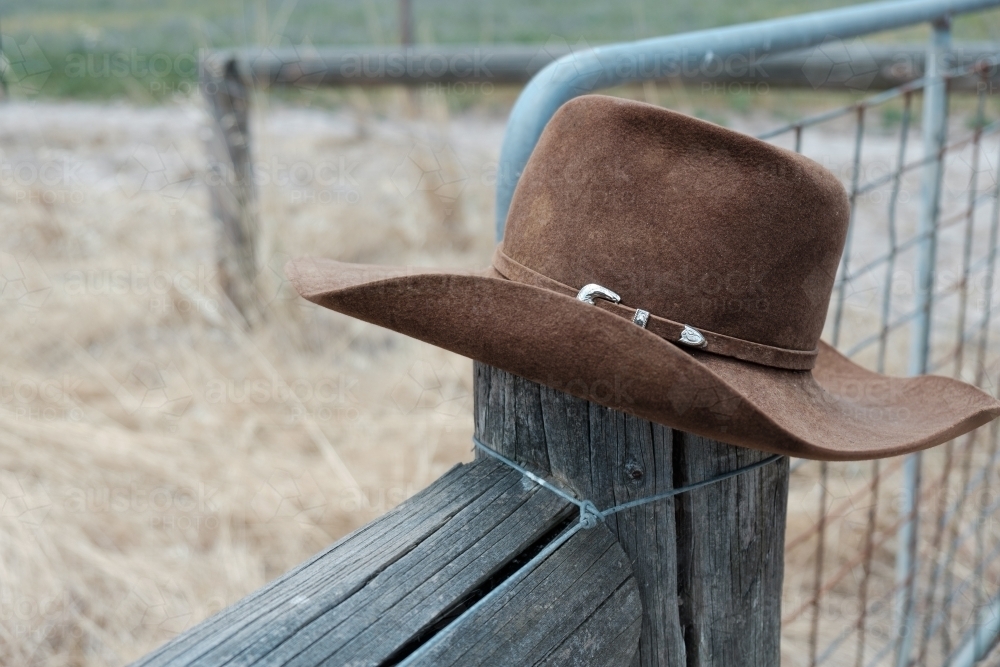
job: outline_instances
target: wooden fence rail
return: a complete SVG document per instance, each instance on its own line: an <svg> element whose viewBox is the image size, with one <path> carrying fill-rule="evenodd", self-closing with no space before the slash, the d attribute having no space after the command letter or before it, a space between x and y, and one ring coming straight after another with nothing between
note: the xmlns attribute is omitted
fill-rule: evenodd
<svg viewBox="0 0 1000 667"><path fill-rule="evenodd" d="M524 577L518 570L579 518L577 507L492 458L483 457L456 467L419 494L282 577L187 632L136 663L142 667L248 665L536 665L625 666L779 665L780 609L788 467L785 460L690 493L615 514L592 529L579 531ZM761 460L765 455L676 431L582 400L479 363L475 365L476 435L516 461L603 508L691 483ZM484 597L513 576L516 581L496 596Z"/></svg>
<svg viewBox="0 0 1000 667"><path fill-rule="evenodd" d="M258 298L256 280L260 271L257 254L258 209L249 131L249 98L253 88L288 87L312 90L320 86L449 86L456 91L466 90L465 85L523 85L553 61L574 52L563 46L450 46L433 46L284 49L251 49L207 52L200 61L200 86L212 112L214 136L208 145L212 176L209 188L213 212L218 225L217 258L221 287L250 326L267 315ZM699 86L708 94L767 92L772 87L792 87L857 93L891 88L920 78L926 70L926 49L923 45L866 44L859 40L848 43L835 40L811 49L773 54L762 52L716 62L681 53L652 62L607 62L605 68L638 68L648 78ZM951 64L959 68L982 64L984 73L952 78L950 90L974 92L985 86L989 94L1000 90L1000 53L994 43L955 44L950 52Z"/></svg>
<svg viewBox="0 0 1000 667"><path fill-rule="evenodd" d="M589 52L587 44L571 48L561 44L542 45L428 45L401 47L367 47L248 49L212 53L210 58L222 58L232 61L245 81L259 87L282 86L313 88L321 86L427 86L462 83L470 84L523 85L550 63L568 54ZM639 60L607 61L604 66L610 68L631 68L642 71L646 78L712 87L736 83L771 87L788 87L859 92L893 88L923 76L926 69L926 45L872 43L859 40L847 42L835 40L811 49L778 53L758 52L734 58L709 60L680 52L651 61ZM952 55L954 66L969 67L981 61L991 67L989 81L1000 82L997 43L971 42L953 45ZM975 91L980 83L978 76L956 78L954 90ZM477 90L458 87L452 90Z"/></svg>

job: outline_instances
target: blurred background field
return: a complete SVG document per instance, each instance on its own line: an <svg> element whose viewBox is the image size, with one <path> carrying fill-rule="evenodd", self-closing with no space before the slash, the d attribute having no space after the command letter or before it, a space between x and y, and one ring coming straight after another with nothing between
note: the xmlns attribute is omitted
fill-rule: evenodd
<svg viewBox="0 0 1000 667"><path fill-rule="evenodd" d="M360 261L484 266L491 252L489 183L481 178L493 158L503 124L496 119L458 118L443 127L426 120L363 121L358 114L281 109L260 116L259 151L276 165L329 164L350 174L348 190L327 189L310 182L263 188L265 236L277 288L269 324L246 334L215 285L212 220L204 187L204 112L194 103L159 108L11 102L0 107L0 145L15 170L59 164L74 172L76 184L66 189L6 184L0 191L5 248L0 456L3 535L0 660L5 664L120 664L240 597L411 495L471 453L471 362L297 300L279 273L289 253L327 255ZM443 140L472 171L458 201L447 207L432 197L401 195L391 176L411 152L442 146ZM162 187L142 188L144 154L168 156Z"/></svg>
<svg viewBox="0 0 1000 667"><path fill-rule="evenodd" d="M471 459L471 361L314 306L293 295L280 270L288 257L310 254L357 262L486 267L493 249L493 190L504 124L519 89L323 89L254 93L251 134L260 187L260 256L269 318L248 330L217 285L206 147L212 121L196 87L198 49L211 47L391 44L398 41L397 2L176 2L140 8L128 2L0 1L0 32L28 61L48 63L0 103L0 432L0 665L114 665L133 660L399 503L458 462ZM414 4L416 43L598 44L809 11L848 3L703 3L493 2L460 5L436 0ZM797 90L726 94L678 85L651 84L610 91L683 111L754 134L858 96ZM828 485L854 514L842 525L827 567L836 568L855 557L866 506L855 498L868 473L855 467ZM848 181L853 129L845 121L810 136L807 151ZM890 104L875 119L865 165L874 173L892 163L902 112ZM811 472L796 477L789 505L789 532L807 530L815 521L818 480ZM785 607L793 611L807 599L813 562L803 549L789 557ZM955 39L1000 40L1000 11L957 19ZM945 190L956 207L968 189L969 157L958 154ZM848 303L859 322L871 308L877 277L861 277ZM958 132L974 127L974 98L955 97L951 123ZM787 636L786 664L801 664L807 629L800 623ZM918 183L910 179L901 215L912 227ZM892 543L876 551L876 568L892 581ZM132 70L133 57L168 64L159 74ZM887 39L921 42L928 34L924 28L892 33ZM838 587L832 591L831 615L854 594ZM879 227L856 242L877 255ZM861 222L877 219L875 198L859 207ZM106 58L123 55L129 71L102 69ZM996 180L996 162L980 166L985 186ZM425 184L451 183L446 194ZM986 120L1000 116L991 99ZM891 370L903 372L900 349Z"/></svg>
<svg viewBox="0 0 1000 667"><path fill-rule="evenodd" d="M356 3L300 0L234 2L230 0L170 0L152 5L121 0L73 2L69 0L5 0L0 5L0 31L28 57L41 52L50 67L38 92L45 97L126 98L141 104L189 92L197 79L197 56L203 48L356 46L398 44L400 39L399 0L365 0ZM773 18L855 4L844 0L733 2L727 0L687 3L658 3L647 0L621 3L580 0L569 2L516 0L455 3L444 0L419 0L412 5L414 44L511 44L591 46ZM1000 32L1000 13L992 11L956 18L953 30L955 40L976 41L995 39ZM924 42L928 31L925 26L865 38L869 41Z"/></svg>

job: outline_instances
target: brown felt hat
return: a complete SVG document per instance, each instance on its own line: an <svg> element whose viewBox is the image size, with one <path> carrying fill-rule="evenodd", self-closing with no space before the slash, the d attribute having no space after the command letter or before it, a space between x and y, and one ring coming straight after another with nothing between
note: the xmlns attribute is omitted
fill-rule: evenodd
<svg viewBox="0 0 1000 667"><path fill-rule="evenodd" d="M982 425L1000 414L1000 402L968 384L942 377L891 378L863 369L820 340L849 221L849 204L841 183L820 165L800 155L728 129L655 106L593 94L566 103L549 122L520 179L510 209L504 238L486 271L452 271L350 264L327 259L302 258L289 263L285 271L300 294L317 304L411 336L571 394L678 429L760 450L822 460L858 460L892 456L939 444Z"/></svg>

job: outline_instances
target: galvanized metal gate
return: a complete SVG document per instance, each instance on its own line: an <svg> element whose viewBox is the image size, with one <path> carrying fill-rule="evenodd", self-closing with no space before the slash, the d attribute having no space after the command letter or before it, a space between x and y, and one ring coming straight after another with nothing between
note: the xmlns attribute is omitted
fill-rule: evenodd
<svg viewBox="0 0 1000 667"><path fill-rule="evenodd" d="M496 220L499 239L516 181L545 123L562 103L576 96L623 83L661 77L666 64L711 61L754 50L776 53L922 22L933 24L923 79L760 135L819 160L842 176L851 198L852 221L824 336L841 351L871 369L898 375L932 373L955 376L997 395L1000 378L1000 332L994 331L998 226L1000 218L1000 120L988 121L987 104L997 59L958 69L949 62L950 16L1000 5L996 0L955 2L890 2L581 51L563 57L540 72L521 95L509 121L499 168ZM1000 635L1000 478L997 423L922 454L861 464L796 462L791 483L813 505L789 509L790 532L787 537L784 633L790 644L808 646L807 654L789 656L801 665L970 665L987 657ZM972 77L978 82L974 103L960 114L949 115L949 84ZM831 147L823 132L845 132L845 123L854 139ZM906 415L871 414L865 419L906 419ZM880 391L876 385L858 391Z"/></svg>
<svg viewBox="0 0 1000 667"><path fill-rule="evenodd" d="M853 214L851 231L838 276L826 336L845 353L877 371L898 374L946 373L992 391L998 369L997 340L991 341L997 237L997 122L986 123L987 85L981 86L968 130L948 124L948 81L962 75L985 75L994 64L985 63L976 71L946 69L947 24L935 28L934 64L923 80L767 133L764 138L790 141L798 151L809 152L802 132L847 118L855 127L844 168ZM996 539L987 533L997 507L987 499L996 471L996 427L989 426L930 452L862 465L798 462L795 474L817 482L816 523L789 539L788 560L796 561L797 551L813 548L814 570L805 598L785 613L787 631L808 624L809 664L969 664L986 655L996 633ZM877 113L898 119L894 156L872 174L872 159L864 159L866 127L878 123ZM891 580L875 566L878 549L895 550L896 574ZM829 598L855 602L839 619L829 619ZM922 128L913 123L917 103L922 102ZM875 415L865 417L905 419L905 415ZM829 537L847 537L847 544Z"/></svg>

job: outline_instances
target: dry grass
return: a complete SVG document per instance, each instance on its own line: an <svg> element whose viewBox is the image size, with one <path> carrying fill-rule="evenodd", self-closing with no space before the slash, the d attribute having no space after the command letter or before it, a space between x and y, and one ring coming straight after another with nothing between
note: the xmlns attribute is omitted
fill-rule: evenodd
<svg viewBox="0 0 1000 667"><path fill-rule="evenodd" d="M249 335L233 322L212 278L214 230L203 183L205 114L193 104L154 109L92 106L11 104L0 108L3 175L0 209L4 232L2 320L5 340L0 365L0 546L0 664L23 665L105 665L134 659L190 625L248 593L339 537L384 512L471 454L471 362L293 299L277 272L265 275L276 288L272 320ZM262 173L274 177L261 187L267 271L279 270L286 256L309 253L362 261L485 266L492 248L489 170L504 122L499 118L365 120L361 114L281 109L257 114ZM461 191L457 199L417 189L395 171L412 152L455 160L443 172Z"/></svg>
<svg viewBox="0 0 1000 667"><path fill-rule="evenodd" d="M492 250L492 184L505 117L469 112L454 116L433 99L414 116L406 111L413 101L401 95L373 110L365 97L334 113L256 104L254 133L261 177L264 273L273 316L249 334L242 329L214 283L214 229L204 185L206 114L191 101L161 108L15 103L0 107L0 195L3 350L0 356L0 648L0 663L15 665L112 665L135 659L393 506L471 454L471 362L462 358L294 299L279 270L287 257L305 253L373 263L485 266ZM861 496L830 536L826 570L834 573L857 554L867 506ZM814 524L820 488L815 467L793 477L789 511L790 538ZM789 554L785 606L787 613L808 598L814 561L812 545ZM856 574L831 591L822 635L830 640L850 619ZM827 486L834 505L865 485L870 468L844 466ZM850 128L834 128L818 139L833 168L849 160ZM804 620L786 629L785 661L799 665L809 630ZM860 288L850 302L859 331L872 316L872 294ZM876 551L875 573L881 585L892 581L893 541ZM730 122L750 132L775 124L773 118L735 117ZM892 138L875 139L873 156L892 156ZM897 481L879 522L892 524Z"/></svg>

